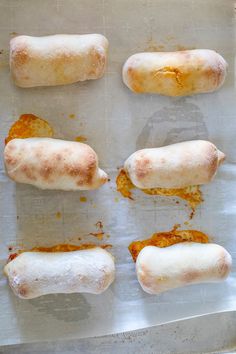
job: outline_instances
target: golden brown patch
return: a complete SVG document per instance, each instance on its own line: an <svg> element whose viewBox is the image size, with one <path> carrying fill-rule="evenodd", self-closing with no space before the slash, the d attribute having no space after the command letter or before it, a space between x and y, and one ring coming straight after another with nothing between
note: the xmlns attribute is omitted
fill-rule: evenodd
<svg viewBox="0 0 236 354"><path fill-rule="evenodd" d="M54 172L54 168L53 164L52 166L50 161L44 161L43 165L42 166L39 171L39 175L46 181L48 181L53 173Z"/></svg>
<svg viewBox="0 0 236 354"><path fill-rule="evenodd" d="M181 91L184 85L182 81L184 77L182 72L177 68L167 66L157 70L155 70L151 73L152 77L151 79L157 79L158 81L159 87L161 90L162 80L161 82L162 77L173 79L174 79L177 85L177 88L175 88L176 92L173 91L172 95L175 96L180 95L179 89ZM129 67L127 71L127 73L129 80L129 84L131 88L134 92L139 93L145 92L144 85L145 87L145 78L142 73L141 73L137 70L135 68Z"/></svg>
<svg viewBox="0 0 236 354"><path fill-rule="evenodd" d="M35 252L35 251L40 252L68 252L92 248L97 247L95 244L91 243L87 243L79 245L65 244L59 244L49 247L35 247L30 250L30 251Z"/></svg>
<svg viewBox="0 0 236 354"><path fill-rule="evenodd" d="M66 244L59 244L49 247L36 247L31 249L30 251L35 252L35 251L42 252L68 252L80 250L89 249L97 247L103 248L104 249L112 247L112 245L110 244L106 244L97 246L96 244L92 243L85 243L80 245Z"/></svg>
<svg viewBox="0 0 236 354"><path fill-rule="evenodd" d="M61 219L62 214L60 214L62 213L58 211L56 214L56 218L59 219Z"/></svg>
<svg viewBox="0 0 236 354"><path fill-rule="evenodd" d="M129 80L129 84L133 92L134 91L136 93L141 93L143 92L143 88L141 83L140 82L140 76L136 69L134 69L131 67L130 66L127 70L128 74L127 73Z"/></svg>
<svg viewBox="0 0 236 354"><path fill-rule="evenodd" d="M195 208L202 202L203 202L202 194L199 186L188 186L188 187L176 189L160 188L144 189L140 189L145 193L150 195L169 196L176 196L187 201L189 205L193 210L194 213Z"/></svg>
<svg viewBox="0 0 236 354"><path fill-rule="evenodd" d="M121 193L124 197L133 200L132 193L131 195L131 190L135 188L131 181L128 177L124 169L121 169L116 179L117 191Z"/></svg>
<svg viewBox="0 0 236 354"><path fill-rule="evenodd" d="M91 51L92 56L92 60L95 65L96 63L96 67L98 64L102 67L104 67L105 66L106 56L98 51L96 48L93 48Z"/></svg>
<svg viewBox="0 0 236 354"><path fill-rule="evenodd" d="M75 141L79 142L83 142L82 143L87 141L87 138L81 135L76 137L75 136Z"/></svg>
<svg viewBox="0 0 236 354"><path fill-rule="evenodd" d="M66 173L72 177L76 177L80 175L82 171L82 166L78 164L79 165L73 165L69 164L71 165L66 165L65 169Z"/></svg>
<svg viewBox="0 0 236 354"><path fill-rule="evenodd" d="M141 189L141 191L147 194L152 195L166 196L168 197L172 196L176 196L187 201L189 205L192 209L195 209L197 205L203 201L202 194L200 190L199 186L190 186L185 188L175 189L159 188L145 189ZM131 191L132 189L136 188L132 183L130 179L124 170L125 169L121 169L116 179L117 189L125 198L133 199Z"/></svg>
<svg viewBox="0 0 236 354"><path fill-rule="evenodd" d="M22 44L17 48L12 50L11 57L12 62L16 68L26 64L28 62L29 58L29 54L26 46Z"/></svg>
<svg viewBox="0 0 236 354"><path fill-rule="evenodd" d="M217 69L213 68L210 68L210 67L204 71L204 75L208 78L208 80L213 82L214 87L217 88L219 85L222 79L222 74L224 71L223 67L222 69L219 63L217 66Z"/></svg>
<svg viewBox="0 0 236 354"><path fill-rule="evenodd" d="M17 32L13 31L14 32L10 32L10 36L17 36L19 34Z"/></svg>
<svg viewBox="0 0 236 354"><path fill-rule="evenodd" d="M162 248L170 246L178 243L185 242L189 242L208 243L209 239L207 235L199 231L195 230L177 230L175 226L171 231L165 232L155 233L148 239L140 241L135 241L130 244L128 248L134 261L136 261L137 257L139 253L144 247L149 246L154 246Z"/></svg>
<svg viewBox="0 0 236 354"><path fill-rule="evenodd" d="M37 179L35 175L34 174L34 170L33 168L26 165L22 165L20 168L21 172L30 180L35 181Z"/></svg>
<svg viewBox="0 0 236 354"><path fill-rule="evenodd" d="M159 75L163 75L168 78L172 78L176 81L177 85L178 85L182 88L183 87L182 78L183 73L177 68L167 66L160 69L154 71L153 74L153 78L158 78Z"/></svg>
<svg viewBox="0 0 236 354"><path fill-rule="evenodd" d="M95 172L97 168L97 159L95 154L94 153L90 153L87 157L85 163L87 164L83 165L80 165L80 170L78 174L79 179L77 180L77 184L78 186L86 184L89 185L91 185L94 177ZM89 150L91 150L90 147ZM87 145L86 148L87 150Z"/></svg>
<svg viewBox="0 0 236 354"><path fill-rule="evenodd" d="M183 282L188 283L194 282L199 276L200 275L198 271L194 270L190 270L188 271L185 273L184 273L182 277L181 276Z"/></svg>
<svg viewBox="0 0 236 354"><path fill-rule="evenodd" d="M24 114L20 116L20 117L11 127L9 131L8 136L5 140L5 144L6 144L11 140L16 138L20 138L41 137L52 137L53 135L53 130L52 128L47 121L32 114Z"/></svg>
<svg viewBox="0 0 236 354"><path fill-rule="evenodd" d="M111 248L112 248L112 244L105 244L104 245L100 245L98 246L104 249Z"/></svg>

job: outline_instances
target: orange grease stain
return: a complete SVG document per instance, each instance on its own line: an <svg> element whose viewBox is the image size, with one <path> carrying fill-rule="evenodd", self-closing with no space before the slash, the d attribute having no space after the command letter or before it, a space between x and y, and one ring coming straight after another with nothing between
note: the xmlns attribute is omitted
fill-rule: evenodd
<svg viewBox="0 0 236 354"><path fill-rule="evenodd" d="M87 202L87 198L83 196L80 197L80 202L85 202L83 203Z"/></svg>
<svg viewBox="0 0 236 354"><path fill-rule="evenodd" d="M172 196L176 196L187 201L189 205L193 210L190 216L191 219L194 214L196 206L202 202L203 202L202 194L200 190L199 186L190 186L185 188L175 189L159 188L145 189L141 189L141 191L147 194L151 195L168 196L168 197ZM116 179L117 189L125 198L133 199L131 191L132 189L136 188L132 183L125 171L122 168Z"/></svg>
<svg viewBox="0 0 236 354"><path fill-rule="evenodd" d="M97 246L96 245L92 243L86 243L81 245L65 244L60 244L49 247L35 247L30 250L30 251L43 252L67 252L80 250L93 248Z"/></svg>
<svg viewBox="0 0 236 354"><path fill-rule="evenodd" d="M95 233L90 233L88 234L95 237L99 240L103 240L104 234L104 232L99 232Z"/></svg>
<svg viewBox="0 0 236 354"><path fill-rule="evenodd" d="M149 41L148 42L147 47L143 50L146 52L157 52L164 51L165 47L164 45L158 45L155 41L151 40Z"/></svg>
<svg viewBox="0 0 236 354"><path fill-rule="evenodd" d="M176 44L172 42L175 41L176 38L172 36L167 36L166 39L164 39L162 44L158 44L151 36L147 42L147 46L144 49L145 52L154 52L173 51L182 51L196 49L196 47L181 45L183 44ZM169 43L171 40L172 44L171 46L173 49L171 50L165 50L170 47Z"/></svg>
<svg viewBox="0 0 236 354"><path fill-rule="evenodd" d="M20 138L25 139L23 138L38 137L52 137L53 135L53 130L52 128L47 121L32 114L24 114L20 116L20 117L11 127L9 131L8 136L5 140L5 144L6 144L11 140L16 138Z"/></svg>
<svg viewBox="0 0 236 354"><path fill-rule="evenodd" d="M170 246L178 243L185 242L189 242L208 243L209 239L207 235L199 231L195 230L177 230L175 226L171 231L165 232L155 233L148 239L140 241L135 241L130 244L128 248L134 261L135 262L139 253L144 247L149 246L156 246L162 248Z"/></svg>
<svg viewBox="0 0 236 354"><path fill-rule="evenodd" d="M196 49L196 47L187 47L180 44L177 44L176 46L176 50L179 51L183 51Z"/></svg>
<svg viewBox="0 0 236 354"><path fill-rule="evenodd" d="M116 179L117 191L121 193L124 197L133 200L131 190L135 188L131 181L124 170L122 169L121 169Z"/></svg>
<svg viewBox="0 0 236 354"><path fill-rule="evenodd" d="M81 135L82 136L79 136L75 137L75 141L79 142L83 142L82 143L87 141L87 138Z"/></svg>

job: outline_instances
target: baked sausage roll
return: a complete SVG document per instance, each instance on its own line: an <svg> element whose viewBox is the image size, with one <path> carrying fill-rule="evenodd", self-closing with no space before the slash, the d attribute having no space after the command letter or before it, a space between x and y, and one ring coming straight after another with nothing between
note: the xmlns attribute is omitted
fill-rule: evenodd
<svg viewBox="0 0 236 354"><path fill-rule="evenodd" d="M23 252L5 266L4 272L8 278L9 284L15 294L19 297L25 299L32 299L46 294L65 293L86 293L99 294L105 291L115 279L115 265L112 255L102 248L94 248L69 252Z"/></svg>
<svg viewBox="0 0 236 354"><path fill-rule="evenodd" d="M225 160L225 155L220 151L211 142L200 140L193 140L162 147L145 149L137 151L130 156L124 163L124 168L127 174L134 185L140 189L159 188L182 188L193 185L199 185L209 183L214 177L219 166Z"/></svg>
<svg viewBox="0 0 236 354"><path fill-rule="evenodd" d="M136 269L138 280L144 291L150 294L158 294L166 291L172 289L192 284L206 282L218 282L224 280L228 275L231 269L232 260L230 254L221 246L214 244L205 244L189 242L185 242L162 248L152 246L148 246L142 249L137 258L136 265Z"/></svg>
<svg viewBox="0 0 236 354"><path fill-rule="evenodd" d="M173 52L147 52L135 54L128 58L123 67L123 80L126 86L135 93L151 93L169 96L181 96L212 92L218 89L223 83L226 77L227 63L221 55L212 50L200 49L196 50L189 50Z"/></svg>
<svg viewBox="0 0 236 354"><path fill-rule="evenodd" d="M5 167L9 177L16 182L30 184L42 189L75 190L90 190L98 188L108 180L107 174L98 167L98 157L94 150L86 144L81 143L50 138L28 138L24 139L12 139L6 146L4 152Z"/></svg>
<svg viewBox="0 0 236 354"><path fill-rule="evenodd" d="M104 73L107 60L108 40L101 34L71 35L59 34L50 36L36 37L22 35L14 38L10 41L10 68L15 84L21 87L50 86L70 84L81 81L100 78Z"/></svg>

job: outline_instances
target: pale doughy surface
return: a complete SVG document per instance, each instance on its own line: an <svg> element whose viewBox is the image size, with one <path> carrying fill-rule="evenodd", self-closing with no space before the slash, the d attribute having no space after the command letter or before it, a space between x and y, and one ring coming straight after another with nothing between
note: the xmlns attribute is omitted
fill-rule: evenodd
<svg viewBox="0 0 236 354"><path fill-rule="evenodd" d="M144 291L145 291L151 294L156 294L175 288L191 284L205 282L215 282L223 280L227 277L231 269L232 260L230 254L221 246L214 244L205 244L185 242L164 248L160 248L153 246L148 246L142 249L138 256L136 263L136 269L138 280Z"/></svg>
<svg viewBox="0 0 236 354"><path fill-rule="evenodd" d="M16 295L25 299L30 299L47 294L60 293L86 293L99 294L105 291L113 281L115 277L115 267L113 257L107 251L97 247L95 248L70 252L24 252L11 261L5 266L4 271L8 278L10 286Z"/></svg>
<svg viewBox="0 0 236 354"><path fill-rule="evenodd" d="M107 60L108 41L103 35L97 34L75 35L58 34L58 35L35 37L22 35L14 38L10 41L10 66L12 75L16 85L22 87L49 86L62 85L69 84L81 81L100 78L104 73Z"/></svg>
<svg viewBox="0 0 236 354"><path fill-rule="evenodd" d="M147 52L135 54L128 58L123 67L123 81L131 90L137 93L156 93L169 96L182 96L215 91L222 85L225 79L227 67L227 63L221 55L212 50L204 49L198 49L196 50L188 50L173 52Z"/></svg>
<svg viewBox="0 0 236 354"><path fill-rule="evenodd" d="M49 138L27 138L25 139L13 139L5 146L4 155L5 165L8 176L16 182L30 184L42 189L77 190L87 190L96 189L106 182L108 178L106 173L98 167L98 159L96 154L90 146L82 143Z"/></svg>
<svg viewBox="0 0 236 354"><path fill-rule="evenodd" d="M133 183L136 187L144 189L151 188L181 188L193 185L199 185L209 183L215 175L219 165L225 160L225 155L217 149L215 145L207 141L197 140L174 144L162 147L139 150L134 153L125 161L124 166L125 170Z"/></svg>

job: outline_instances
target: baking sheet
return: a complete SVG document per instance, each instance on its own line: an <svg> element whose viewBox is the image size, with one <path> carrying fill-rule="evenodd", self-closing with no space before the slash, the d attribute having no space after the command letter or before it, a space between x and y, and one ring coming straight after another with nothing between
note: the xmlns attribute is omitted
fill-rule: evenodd
<svg viewBox="0 0 236 354"><path fill-rule="evenodd" d="M11 124L23 113L32 113L48 120L53 126L57 137L74 140L76 136L83 135L99 155L101 167L110 173L111 182L95 192L76 192L41 191L29 186L13 184L6 176L1 158L0 183L0 230L1 244L0 253L1 267L6 263L9 246L22 244L26 247L48 246L64 242L75 242L79 236L88 242L92 237L87 234L97 231L96 222L102 221L105 234L111 237L100 241L113 244L111 251L116 258L117 274L115 283L102 295L51 295L28 301L17 299L8 287L4 275L0 279L0 344L86 337L137 329L201 314L236 309L235 257L236 217L235 114L236 110L234 80L233 2L222 0L128 0L50 0L0 0L0 106L1 146ZM227 162L222 166L214 182L202 188L205 201L199 206L190 226L183 223L188 219L189 211L184 201L177 205L174 198L151 197L136 190L135 201L126 200L116 191L115 180L117 169L130 154L139 148L159 146L180 141L200 138L212 140L227 156ZM155 232L169 230L177 223L181 223L182 227L199 229L212 237L213 241L227 248L232 255L234 261L233 270L228 280L220 284L194 285L155 296L144 294L136 279L134 266L127 248L132 240L146 238ZM105 34L110 42L109 62L106 74L103 79L61 87L21 89L14 86L10 78L8 63L8 45L10 38L16 34L41 35L60 33L95 33ZM182 98L172 98L150 95L134 95L121 82L121 66L129 55L144 50L174 50L193 47L214 49L221 53L229 63L228 76L222 89L215 93ZM80 196L87 197L87 202L80 202Z"/></svg>

